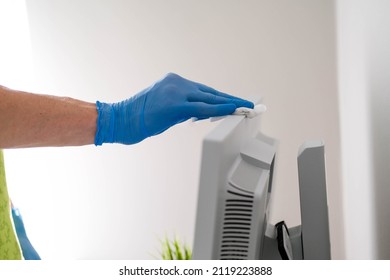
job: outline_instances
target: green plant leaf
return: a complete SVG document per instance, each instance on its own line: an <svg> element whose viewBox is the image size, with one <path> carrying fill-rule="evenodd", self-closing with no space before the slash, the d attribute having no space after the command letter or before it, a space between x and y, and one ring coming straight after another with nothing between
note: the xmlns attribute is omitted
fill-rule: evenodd
<svg viewBox="0 0 390 280"><path fill-rule="evenodd" d="M162 247L161 258L164 260L190 260L192 256L191 249L186 245L181 243L178 238L175 237L171 242L168 237L164 237L166 238L162 241Z"/></svg>

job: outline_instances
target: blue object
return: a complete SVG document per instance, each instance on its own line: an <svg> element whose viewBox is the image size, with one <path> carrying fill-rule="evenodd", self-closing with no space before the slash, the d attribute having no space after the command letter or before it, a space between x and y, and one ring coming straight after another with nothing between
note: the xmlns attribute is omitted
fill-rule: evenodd
<svg viewBox="0 0 390 280"><path fill-rule="evenodd" d="M41 258L32 245L27 236L22 217L18 209L14 208L12 208L12 215L16 231L18 237L19 243L21 247L23 256L25 260L40 260Z"/></svg>
<svg viewBox="0 0 390 280"><path fill-rule="evenodd" d="M218 91L205 85L185 79L176 74L170 73L162 79L129 99L116 103L109 104L97 101L96 104L98 113L97 130L95 140L95 145L101 145L104 143L111 143L134 144L143 140L148 137L160 134L172 126L187 120L193 117L199 119L206 119L211 117L222 116L231 114L239 107L244 107L253 108L254 104L250 102Z"/></svg>

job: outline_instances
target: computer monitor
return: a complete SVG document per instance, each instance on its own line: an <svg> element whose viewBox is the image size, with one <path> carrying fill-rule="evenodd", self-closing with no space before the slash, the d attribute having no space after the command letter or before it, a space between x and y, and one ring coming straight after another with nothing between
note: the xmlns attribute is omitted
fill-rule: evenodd
<svg viewBox="0 0 390 280"><path fill-rule="evenodd" d="M250 119L243 116L235 116L231 115L221 120L217 127L205 137L203 144L200 181L193 253L193 259L260 259L262 252L262 245L267 222L268 203L272 187L272 179L276 148L276 141L259 133L260 116Z"/></svg>
<svg viewBox="0 0 390 280"><path fill-rule="evenodd" d="M226 116L204 139L203 146L194 241L193 246L193 259L209 260L218 259L238 259L242 260L265 259L331 259L325 167L324 143L320 141L306 141L300 148L297 156L301 214L301 225L289 227L282 221L274 225L268 222L269 201L271 196L277 141L260 133L260 116L250 119L243 116Z"/></svg>

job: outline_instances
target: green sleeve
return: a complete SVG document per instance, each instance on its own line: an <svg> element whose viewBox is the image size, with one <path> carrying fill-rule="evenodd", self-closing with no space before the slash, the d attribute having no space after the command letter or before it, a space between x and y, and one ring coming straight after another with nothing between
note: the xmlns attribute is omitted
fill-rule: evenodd
<svg viewBox="0 0 390 280"><path fill-rule="evenodd" d="M5 173L3 153L0 149L0 259L14 259L12 260L22 259L21 250L17 239L12 220L10 203L7 189Z"/></svg>

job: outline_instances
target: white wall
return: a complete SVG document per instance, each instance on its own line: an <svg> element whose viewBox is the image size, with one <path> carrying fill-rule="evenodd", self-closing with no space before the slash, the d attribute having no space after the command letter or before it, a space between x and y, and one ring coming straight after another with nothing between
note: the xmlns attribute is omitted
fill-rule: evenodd
<svg viewBox="0 0 390 280"><path fill-rule="evenodd" d="M319 0L279 1L238 0L188 1L173 0L163 1L152 0L68 1L38 0L27 2L34 63L35 91L58 95L66 95L85 100L117 101L129 97L171 71L245 98L254 94L263 96L269 109L263 118L263 131L280 140L280 151L277 159L272 218L274 222L284 219L290 227L300 223L296 161L297 150L304 139L321 138L326 141L330 214L333 258L344 257L341 194L339 179L339 146L338 107L336 79L334 7L332 1ZM8 180L11 194L21 208L30 237L43 257L51 259L147 259L158 254L159 238L176 235L192 244L194 228L201 145L202 137L214 126L206 121L191 125L186 123L171 129L163 134L133 146L106 145L102 147L56 148L7 151L6 155Z"/></svg>
<svg viewBox="0 0 390 280"><path fill-rule="evenodd" d="M390 105L390 20L389 16L390 2L385 0L363 1L341 0L337 2L338 42L339 64L340 114L343 180L344 197L346 245L346 257L350 259L390 259L390 221L388 217L390 210L389 202L390 196L390 178L389 174L390 158L390 131L389 127L390 121L389 109Z"/></svg>
<svg viewBox="0 0 390 280"><path fill-rule="evenodd" d="M31 79L32 61L32 57L26 6L24 0L18 0L12 1L4 0L0 0L0 72L0 84L22 88L31 86L32 78Z"/></svg>

